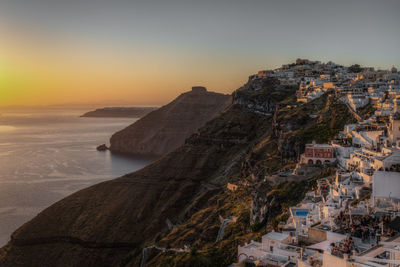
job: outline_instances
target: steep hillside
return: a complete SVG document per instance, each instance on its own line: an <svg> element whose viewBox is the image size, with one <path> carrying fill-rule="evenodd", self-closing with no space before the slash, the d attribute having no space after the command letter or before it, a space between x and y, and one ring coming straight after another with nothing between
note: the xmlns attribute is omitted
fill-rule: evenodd
<svg viewBox="0 0 400 267"><path fill-rule="evenodd" d="M234 260L237 245L261 235L266 222L271 222L289 205L299 200L315 178L307 177L298 181L277 184L265 182L265 177L295 162L298 156L304 149L305 142L319 137L319 133L311 130L317 127L326 127L329 134L334 134L351 118L344 106L336 102L334 96L325 96L310 103L297 106L294 95L296 87L281 86L275 79L265 79L249 83L235 92L232 106L188 138L182 146L140 171L84 189L60 201L42 212L15 232L10 242L0 253L0 262L5 266L137 266L142 259L142 248L155 244L169 248L181 248L187 245L192 247L190 253L162 252L153 248L146 254L148 266L226 266ZM223 217L236 216L237 221L228 225L223 239L215 242L220 224L219 216ZM260 211L251 207L252 200L256 196L263 200L267 212L258 215L255 224L250 224L251 219ZM240 186L236 193L225 190L227 181ZM271 204L271 198L277 200Z"/></svg>
<svg viewBox="0 0 400 267"><path fill-rule="evenodd" d="M111 145L110 150L114 152L130 153L140 155L145 155L160 156L169 153L183 144L186 139L198 129L225 109L231 104L231 96L212 92L207 92L205 88L201 87L194 87L192 91L182 94L170 103L157 110L150 113L133 124L113 135L110 141Z"/></svg>

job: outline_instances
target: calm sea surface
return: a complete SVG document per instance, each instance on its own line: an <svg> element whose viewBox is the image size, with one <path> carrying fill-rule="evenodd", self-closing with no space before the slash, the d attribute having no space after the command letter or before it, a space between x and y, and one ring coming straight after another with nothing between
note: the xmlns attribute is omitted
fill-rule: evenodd
<svg viewBox="0 0 400 267"><path fill-rule="evenodd" d="M55 202L76 191L97 183L108 180L139 169L149 164L150 160L113 155L109 152L97 152L96 146L104 143L108 144L110 136L115 132L124 128L137 119L105 118L79 118L80 114L88 110L64 109L43 109L34 111L23 110L1 111L0 122L0 246L4 245L9 239L11 233L42 210Z"/></svg>

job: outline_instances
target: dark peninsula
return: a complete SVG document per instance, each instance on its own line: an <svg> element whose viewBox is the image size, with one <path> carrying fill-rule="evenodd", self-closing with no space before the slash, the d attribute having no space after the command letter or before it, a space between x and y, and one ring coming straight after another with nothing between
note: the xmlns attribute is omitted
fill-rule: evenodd
<svg viewBox="0 0 400 267"><path fill-rule="evenodd" d="M110 118L140 118L146 115L152 111L156 110L159 108L157 107L104 107L106 108L97 109L93 111L88 112L82 115L81 117L85 117Z"/></svg>

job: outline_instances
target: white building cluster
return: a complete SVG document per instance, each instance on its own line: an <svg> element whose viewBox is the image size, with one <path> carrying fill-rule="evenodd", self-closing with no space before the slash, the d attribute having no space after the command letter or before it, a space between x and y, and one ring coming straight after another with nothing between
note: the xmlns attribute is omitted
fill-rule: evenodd
<svg viewBox="0 0 400 267"><path fill-rule="evenodd" d="M253 241L238 247L238 261L251 261L258 266L286 266L367 267L400 267L400 97L399 74L395 68L388 71L375 71L370 68L365 68L356 73L349 68L329 62L324 65L320 62L298 59L295 64L285 65L276 70L259 72L257 76L251 76L250 80L273 76L279 79L288 79L299 84L297 95L299 102L309 102L330 90L344 102L357 115L357 110L369 104L376 110L368 120L359 119L357 123L346 126L332 143L324 145L308 144L299 164L328 164L336 163L336 174L317 181L315 188L307 194L302 202L289 210L289 220L279 225L279 232L271 232L263 236L261 242Z"/></svg>
<svg viewBox="0 0 400 267"><path fill-rule="evenodd" d="M395 108L396 102L400 101L396 99L400 92L400 74L394 66L389 71L375 70L372 68L359 68L341 66L332 62L322 63L319 61L312 61L305 59L297 59L296 63L284 65L282 67L272 70L261 70L257 74L249 76L249 80L260 79L270 77L276 78L284 85L298 85L297 98L299 102L309 102L321 96L329 90L334 90L341 100L349 104L355 110L371 103L373 107L384 113L381 114L387 115Z"/></svg>

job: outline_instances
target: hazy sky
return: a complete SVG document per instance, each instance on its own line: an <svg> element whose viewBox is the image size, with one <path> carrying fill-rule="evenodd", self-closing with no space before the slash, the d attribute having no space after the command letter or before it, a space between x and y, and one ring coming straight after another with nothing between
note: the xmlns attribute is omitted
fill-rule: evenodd
<svg viewBox="0 0 400 267"><path fill-rule="evenodd" d="M13 105L44 105L70 103L98 103L102 105L164 104L194 85L204 85L214 91L229 93L246 82L248 76L259 69L274 68L294 60L298 57L348 64L356 63L389 69L392 65L400 67L400 1L370 0L323 1L279 0L275 1L259 0L203 0L191 1L161 0L157 1L99 0L0 0L0 106Z"/></svg>

